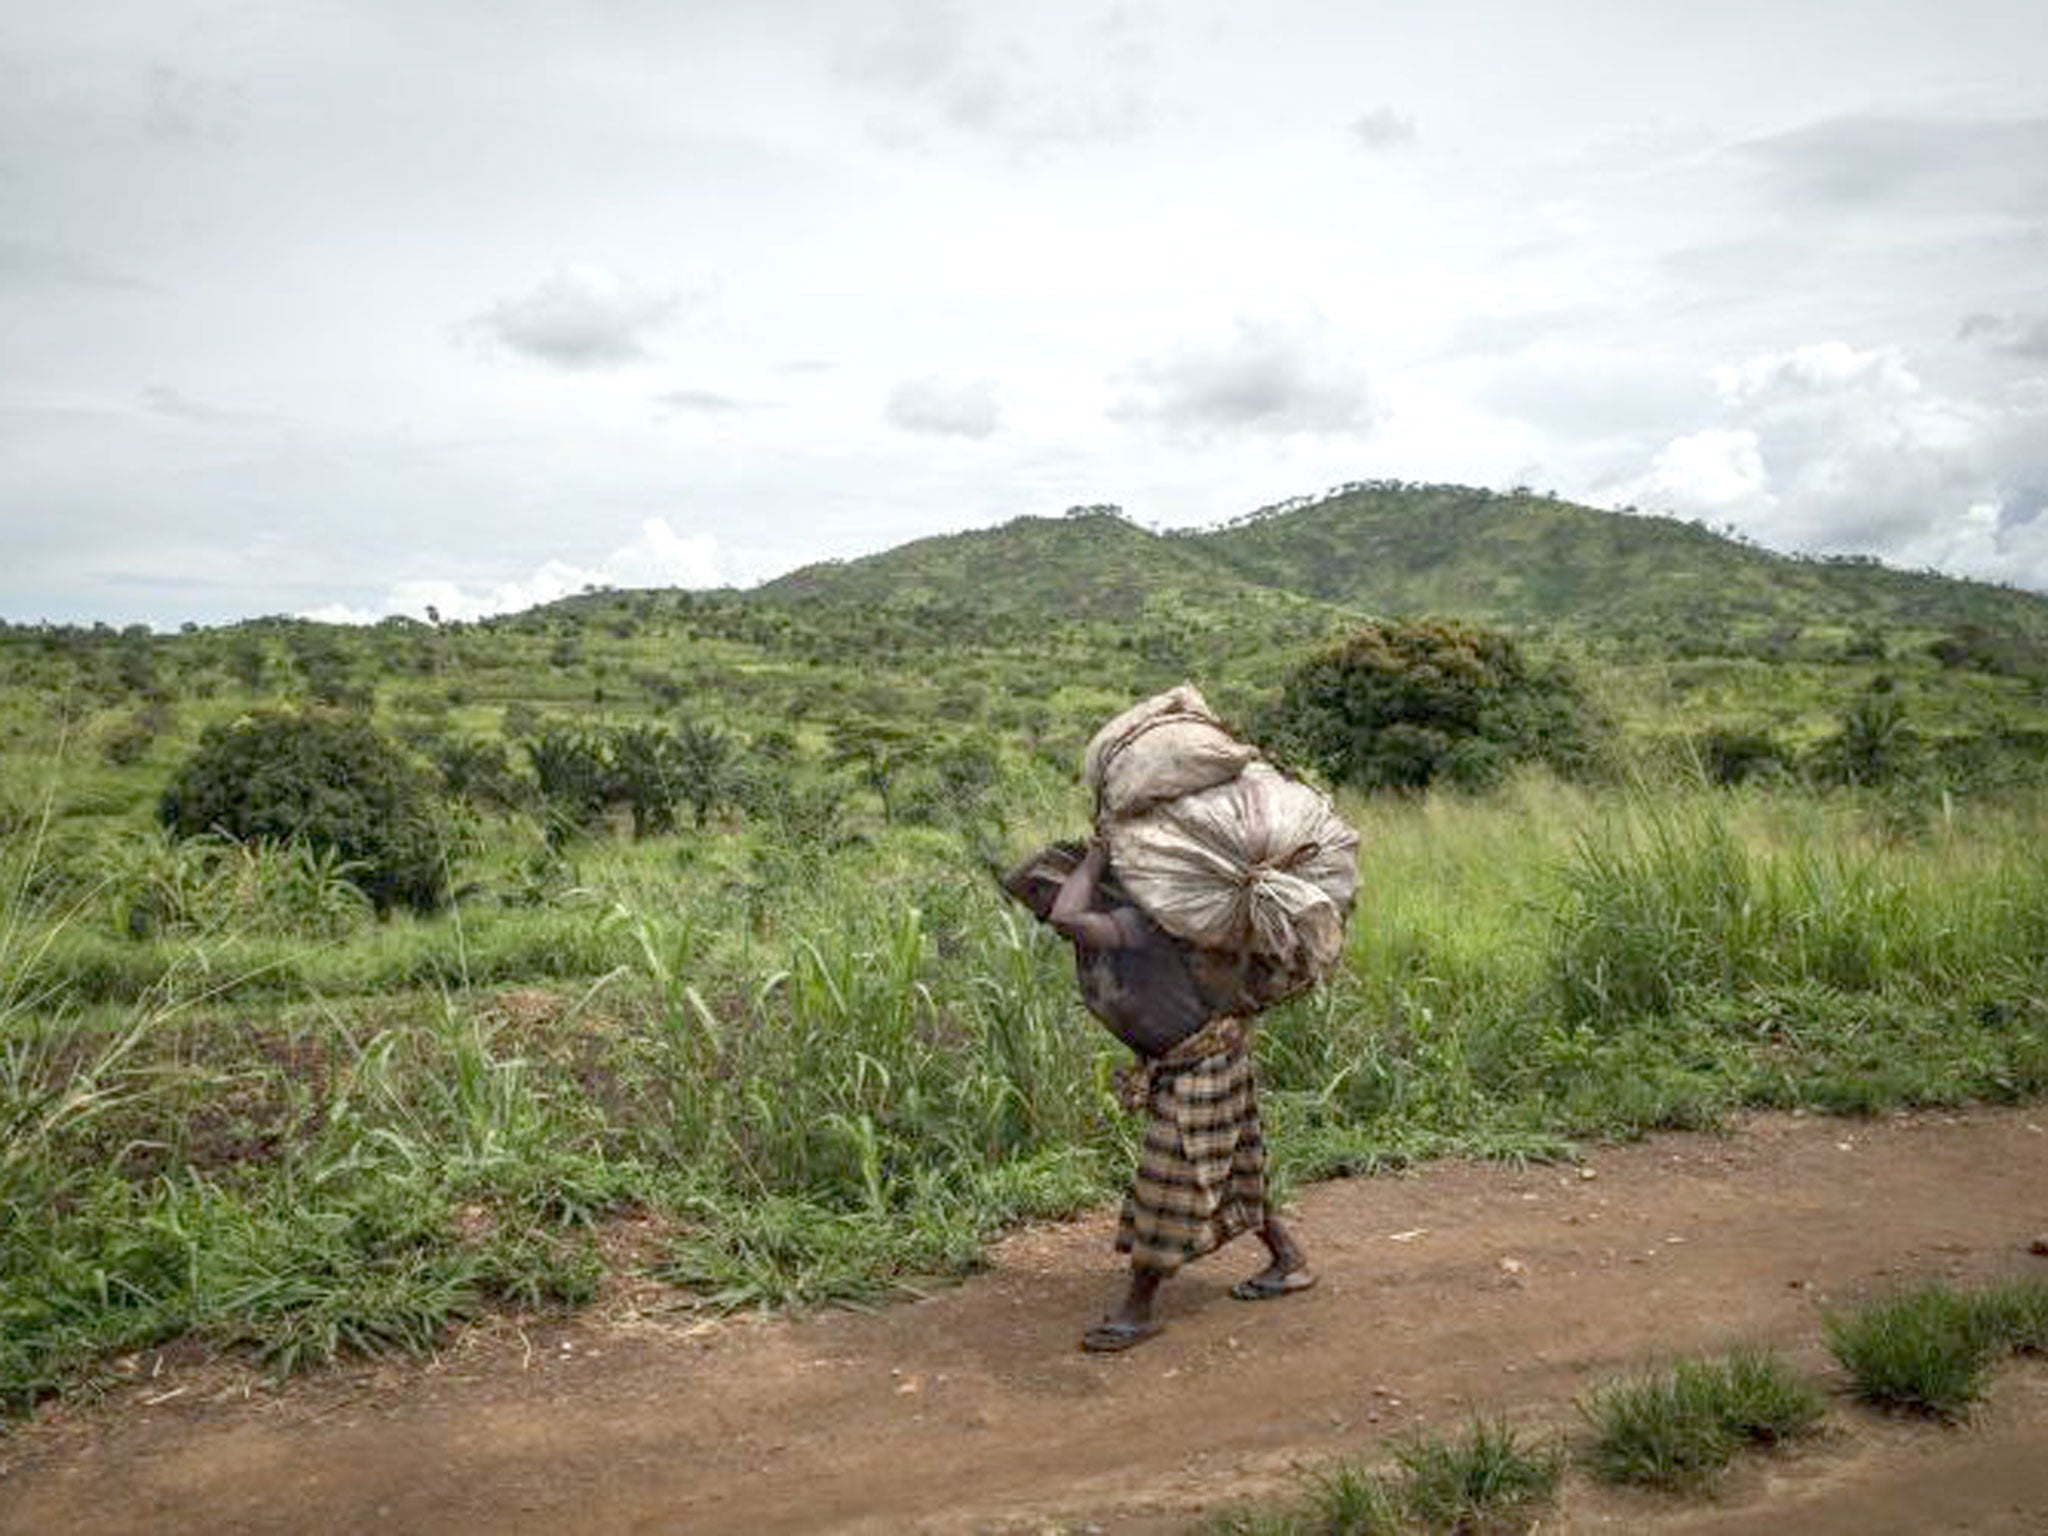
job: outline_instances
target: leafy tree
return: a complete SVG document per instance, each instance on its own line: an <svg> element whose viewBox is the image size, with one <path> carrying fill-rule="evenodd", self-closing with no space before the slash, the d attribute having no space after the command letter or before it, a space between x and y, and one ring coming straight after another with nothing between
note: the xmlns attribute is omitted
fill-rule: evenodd
<svg viewBox="0 0 2048 1536"><path fill-rule="evenodd" d="M1842 718L1836 734L1816 747L1812 766L1815 779L1825 783L1871 786L1887 783L1905 773L1918 755L1919 739L1907 718L1893 678L1881 674L1856 698Z"/></svg>
<svg viewBox="0 0 2048 1536"><path fill-rule="evenodd" d="M481 807L511 810L530 803L533 785L513 768L504 741L438 736L427 747L440 770L445 794Z"/></svg>
<svg viewBox="0 0 2048 1536"><path fill-rule="evenodd" d="M128 766L140 761L148 753L165 721L159 706L138 712L115 722L102 742L102 756L110 766Z"/></svg>
<svg viewBox="0 0 2048 1536"><path fill-rule="evenodd" d="M1713 727L1694 737L1694 746L1702 769L1709 781L1717 785L1730 786L1755 779L1776 777L1792 766L1792 753L1768 730L1727 727Z"/></svg>
<svg viewBox="0 0 2048 1536"><path fill-rule="evenodd" d="M569 726L552 723L543 726L525 745L540 791L551 811L550 828L586 829L601 820L612 797L612 772L604 744L598 737Z"/></svg>
<svg viewBox="0 0 2048 1536"><path fill-rule="evenodd" d="M321 630L308 627L291 631L288 643L309 695L317 703L333 706L367 705L371 697L370 690L356 681L349 652L335 637Z"/></svg>
<svg viewBox="0 0 2048 1536"><path fill-rule="evenodd" d="M253 634L240 634L227 643L225 659L229 672L251 692L260 691L265 677L267 661L266 651L262 638Z"/></svg>
<svg viewBox="0 0 2048 1536"><path fill-rule="evenodd" d="M712 811L731 800L738 788L737 751L732 738L714 727L685 720L675 733L678 788L691 807L696 827L702 831Z"/></svg>
<svg viewBox="0 0 2048 1536"><path fill-rule="evenodd" d="M885 823L895 820L897 782L906 770L921 764L927 754L923 740L908 728L874 719L858 719L839 723L833 727L828 767L850 769L857 782L875 793L880 802Z"/></svg>
<svg viewBox="0 0 2048 1536"><path fill-rule="evenodd" d="M1980 624L1966 623L1928 644L1927 651L1943 668L1976 670L1995 675L2024 677L2048 672L2048 649L2023 634L1993 629Z"/></svg>
<svg viewBox="0 0 2048 1536"><path fill-rule="evenodd" d="M970 830L1003 821L991 801L1001 777L1001 762L993 750L982 740L970 738L939 745L908 777L908 791L899 793L900 813L906 820L933 825L955 824Z"/></svg>
<svg viewBox="0 0 2048 1536"><path fill-rule="evenodd" d="M299 842L336 859L381 915L399 904L421 912L435 910L446 900L447 884L438 823L438 805L427 776L365 719L331 710L265 710L211 726L162 794L160 821L183 837L215 833L243 841Z"/></svg>
<svg viewBox="0 0 2048 1536"><path fill-rule="evenodd" d="M1441 780L1472 789L1493 782L1518 761L1543 761L1566 773L1589 767L1597 720L1576 685L1562 670L1532 667L1508 637L1456 622L1371 623L1313 656L1287 679L1267 734L1335 779L1363 788L1425 789Z"/></svg>
<svg viewBox="0 0 2048 1536"><path fill-rule="evenodd" d="M501 712L501 732L509 740L536 737L542 729L542 718L539 711L530 703L524 700L513 700L505 705Z"/></svg>
<svg viewBox="0 0 2048 1536"><path fill-rule="evenodd" d="M682 765L677 734L659 725L646 724L614 728L605 743L611 771L610 788L630 808L635 838L674 831L676 823L675 807L681 791Z"/></svg>
<svg viewBox="0 0 2048 1536"><path fill-rule="evenodd" d="M128 692L150 696L158 695L159 689L155 656L152 648L150 632L146 626L134 625L124 629L116 660L116 678L120 687Z"/></svg>

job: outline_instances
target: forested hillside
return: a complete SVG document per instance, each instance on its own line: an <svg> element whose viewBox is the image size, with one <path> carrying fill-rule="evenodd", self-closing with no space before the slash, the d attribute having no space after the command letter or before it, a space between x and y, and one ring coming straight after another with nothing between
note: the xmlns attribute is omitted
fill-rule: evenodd
<svg viewBox="0 0 2048 1536"><path fill-rule="evenodd" d="M1674 518L1600 511L1524 491L1370 482L1252 512L1216 529L1155 535L1103 508L1076 509L1064 519L1026 518L992 529L917 541L862 560L810 566L760 588L761 597L918 606L968 604L990 613L1125 619L1174 603L1201 608L1243 603L1248 585L1366 613L1442 616L1525 629L1612 635L1646 634L1708 648L1727 637L1824 631L1878 635L1982 627L2048 643L2048 601L2038 594L1884 566L1863 556L1816 560L1784 556Z"/></svg>

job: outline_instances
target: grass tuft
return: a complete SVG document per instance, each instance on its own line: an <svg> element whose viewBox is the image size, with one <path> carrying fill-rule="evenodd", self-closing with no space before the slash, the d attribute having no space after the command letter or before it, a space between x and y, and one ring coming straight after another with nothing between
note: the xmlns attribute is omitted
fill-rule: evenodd
<svg viewBox="0 0 2048 1536"><path fill-rule="evenodd" d="M1526 1447L1505 1420L1475 1420L1456 1441L1429 1434L1409 1440L1395 1449L1402 1475L1398 1498L1409 1519L1426 1530L1451 1532L1475 1529L1482 1520L1549 1499L1554 1493L1565 1463L1561 1447Z"/></svg>
<svg viewBox="0 0 2048 1536"><path fill-rule="evenodd" d="M1232 1511L1209 1523L1216 1536L1397 1536L1404 1532L1473 1533L1495 1529L1553 1498L1565 1464L1561 1447L1526 1445L1504 1420L1475 1419L1457 1439L1422 1434L1395 1446L1395 1471L1377 1474L1345 1461L1312 1477L1306 1498L1292 1506Z"/></svg>
<svg viewBox="0 0 2048 1536"><path fill-rule="evenodd" d="M2048 1354L2048 1279L2028 1278L2008 1281L1976 1296L1973 1301L1978 1329L2001 1346L2019 1354Z"/></svg>
<svg viewBox="0 0 2048 1536"><path fill-rule="evenodd" d="M1986 1310L1938 1282L1911 1289L1869 1304L1854 1313L1831 1315L1826 1323L1829 1348L1851 1376L1855 1395L1874 1406L1956 1422L1964 1418L1980 1395L2000 1341L1986 1326Z"/></svg>
<svg viewBox="0 0 2048 1536"><path fill-rule="evenodd" d="M1824 1412L1819 1391L1797 1377L1769 1350L1744 1349L1715 1360L1691 1360L1601 1389L1580 1409L1595 1431L1590 1459L1594 1473L1606 1481L1677 1490L1709 1488L1744 1444L1774 1445L1811 1432Z"/></svg>

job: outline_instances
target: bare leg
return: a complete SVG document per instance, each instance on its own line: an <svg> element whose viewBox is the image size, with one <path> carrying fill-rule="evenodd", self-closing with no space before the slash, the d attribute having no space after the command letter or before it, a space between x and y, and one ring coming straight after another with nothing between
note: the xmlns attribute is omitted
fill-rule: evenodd
<svg viewBox="0 0 2048 1536"><path fill-rule="evenodd" d="M1233 1288L1233 1294L1242 1299L1263 1299L1309 1288L1314 1282L1304 1251L1278 1218L1269 1211L1258 1234L1270 1257L1269 1266Z"/></svg>
<svg viewBox="0 0 2048 1536"><path fill-rule="evenodd" d="M1083 1332L1083 1347L1094 1352L1112 1352L1128 1348L1156 1334L1160 1326L1153 1316L1154 1299L1166 1275L1158 1271L1134 1266L1126 1295L1117 1310Z"/></svg>
<svg viewBox="0 0 2048 1536"><path fill-rule="evenodd" d="M1113 1320L1143 1326L1152 1321L1154 1299L1165 1276L1158 1271L1133 1266L1130 1283L1123 1303L1112 1316Z"/></svg>

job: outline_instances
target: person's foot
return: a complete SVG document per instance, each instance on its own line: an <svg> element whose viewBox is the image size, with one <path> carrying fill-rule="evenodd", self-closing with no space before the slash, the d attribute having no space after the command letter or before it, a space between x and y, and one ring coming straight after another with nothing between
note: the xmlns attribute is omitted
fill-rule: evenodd
<svg viewBox="0 0 2048 1536"><path fill-rule="evenodd" d="M1120 1317L1107 1317L1090 1326L1082 1335L1082 1346L1087 1352L1108 1353L1127 1350L1159 1333L1162 1326L1156 1319L1136 1319Z"/></svg>
<svg viewBox="0 0 2048 1536"><path fill-rule="evenodd" d="M1285 1267L1277 1263L1233 1285L1231 1294L1235 1299L1251 1301L1271 1299L1312 1289L1317 1282L1316 1276L1304 1267L1295 1266Z"/></svg>

